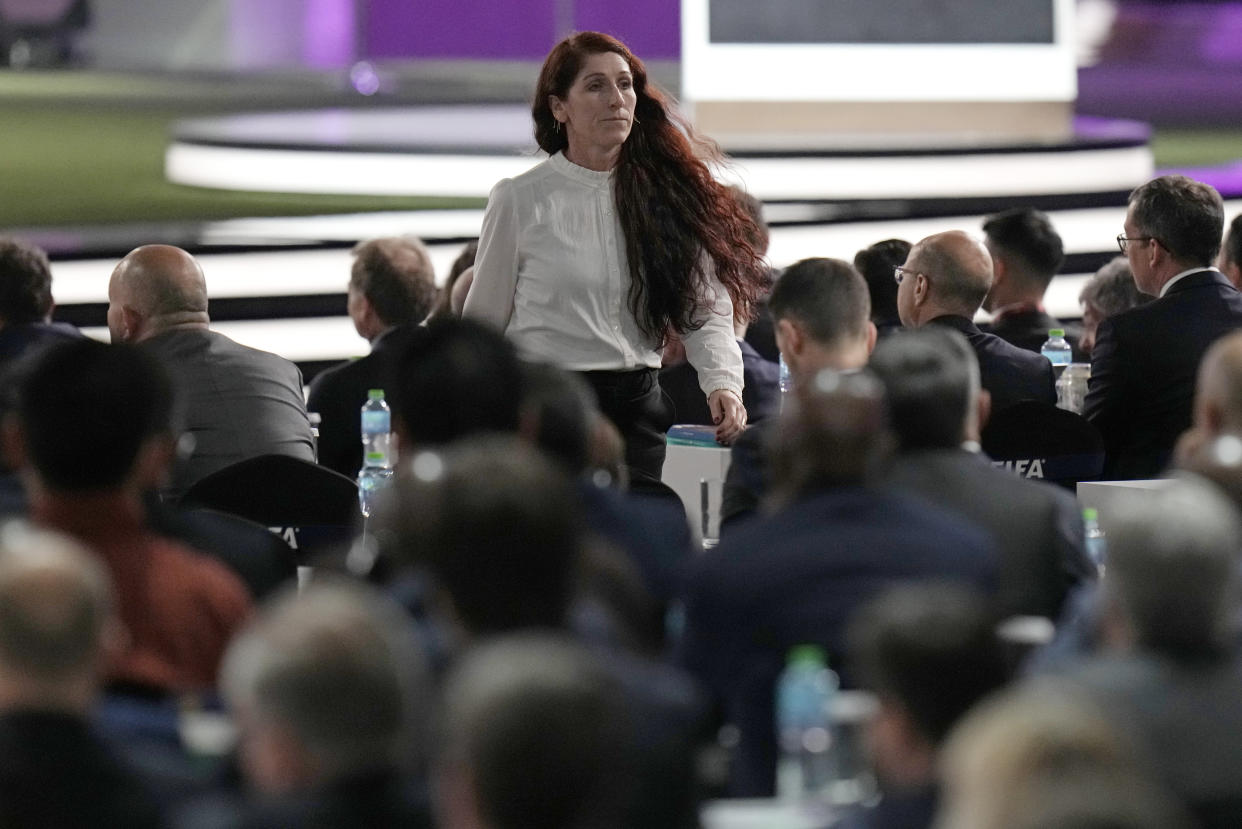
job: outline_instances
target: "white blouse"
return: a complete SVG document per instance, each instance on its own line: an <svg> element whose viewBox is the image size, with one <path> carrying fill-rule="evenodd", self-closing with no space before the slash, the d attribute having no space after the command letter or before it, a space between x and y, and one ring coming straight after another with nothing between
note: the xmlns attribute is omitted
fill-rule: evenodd
<svg viewBox="0 0 1242 829"><path fill-rule="evenodd" d="M643 334L629 308L628 293L630 282L623 232L615 208L611 172L594 171L576 165L558 153L526 173L497 183L491 192L485 212L472 281L463 315L487 321L504 331L525 358L558 365L573 370L627 370L660 367L659 340ZM688 360L696 369L703 393L725 388L741 396L743 378L741 353L734 336L731 299L713 273L699 310L702 327L683 335Z"/></svg>

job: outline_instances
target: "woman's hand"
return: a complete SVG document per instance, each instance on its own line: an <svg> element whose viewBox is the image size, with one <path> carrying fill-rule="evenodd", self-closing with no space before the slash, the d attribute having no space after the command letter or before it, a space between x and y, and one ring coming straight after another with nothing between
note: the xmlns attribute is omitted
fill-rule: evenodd
<svg viewBox="0 0 1242 829"><path fill-rule="evenodd" d="M713 420L716 425L716 439L720 444L731 445L746 427L747 414L741 399L734 393L725 389L716 389L708 397L708 404Z"/></svg>

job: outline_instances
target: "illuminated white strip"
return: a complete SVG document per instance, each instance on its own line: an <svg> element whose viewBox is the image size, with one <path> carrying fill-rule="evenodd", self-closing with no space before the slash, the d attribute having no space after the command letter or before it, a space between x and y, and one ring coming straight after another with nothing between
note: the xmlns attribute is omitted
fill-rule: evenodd
<svg viewBox="0 0 1242 829"><path fill-rule="evenodd" d="M1145 146L1115 149L1086 149L1061 152L1027 152L879 157L793 157L736 159L720 174L727 180L739 182L761 200L928 198L1021 195L1033 193L1076 193L1128 190L1153 176L1152 154ZM173 182L198 186L263 191L383 195L486 197L498 179L518 175L540 161L534 157L489 155L467 156L403 153L320 152L173 144L166 152L166 175Z"/></svg>
<svg viewBox="0 0 1242 829"><path fill-rule="evenodd" d="M165 174L170 181L180 184L238 190L404 196L416 195L439 196L486 197L497 180L521 174L543 159L534 156L409 154L336 151L329 152L194 145L173 142L166 150Z"/></svg>
<svg viewBox="0 0 1242 829"><path fill-rule="evenodd" d="M1027 195L1035 193L1060 194L1125 191L1152 177L1154 166L1150 149L1143 147L1051 152L843 158L786 158L734 159L730 168L722 169L722 177L743 185L762 200L966 198L984 196Z"/></svg>
<svg viewBox="0 0 1242 829"><path fill-rule="evenodd" d="M359 337L348 317L242 321L212 323L211 328L247 346L278 354L294 361L342 360L365 355L369 350L366 341ZM107 342L110 337L105 327L89 327L81 330L88 336Z"/></svg>
<svg viewBox="0 0 1242 829"><path fill-rule="evenodd" d="M203 268L210 297L294 296L345 292L352 260L348 248L318 250L290 251L277 249L263 252L216 254L203 254L196 256ZM116 260L53 261L54 295L59 304L107 302L107 285ZM428 245L439 284L443 284L452 262L461 251L463 244Z"/></svg>

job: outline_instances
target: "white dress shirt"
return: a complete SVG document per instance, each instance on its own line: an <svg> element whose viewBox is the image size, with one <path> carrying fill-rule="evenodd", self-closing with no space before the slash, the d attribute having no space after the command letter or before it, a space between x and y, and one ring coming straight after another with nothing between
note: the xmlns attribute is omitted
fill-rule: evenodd
<svg viewBox="0 0 1242 829"><path fill-rule="evenodd" d="M525 359L552 363L575 371L657 368L661 365L658 339L643 334L629 306L630 281L623 232L616 213L611 174L577 166L558 153L526 173L497 183L491 192L485 212L474 269L474 280L464 307L464 316L488 321L504 331ZM704 394L723 388L741 396L743 381L742 357L733 332L732 304L728 293L711 271L708 257L709 282L697 317L706 321L699 330L682 333L688 359L695 368Z"/></svg>
<svg viewBox="0 0 1242 829"><path fill-rule="evenodd" d="M1166 296L1173 285L1189 275L1203 271L1217 271L1218 269L1214 267L1196 267L1182 271L1174 276L1161 287L1159 294L1160 299Z"/></svg>

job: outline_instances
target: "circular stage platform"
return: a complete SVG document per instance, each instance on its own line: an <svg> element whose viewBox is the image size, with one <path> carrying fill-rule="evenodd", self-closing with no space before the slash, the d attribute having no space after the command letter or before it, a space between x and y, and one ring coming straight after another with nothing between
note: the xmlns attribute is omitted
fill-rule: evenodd
<svg viewBox="0 0 1242 829"><path fill-rule="evenodd" d="M1055 210L1124 204L1128 191L1154 174L1147 126L1130 121L1078 118L1072 136L1063 141L991 141L979 135L908 137L852 135L815 138L815 146L773 148L724 146L732 162L719 173L767 203L796 202L823 205L816 222L874 216L899 217L989 210L1019 203ZM253 114L180 121L166 154L166 176L176 183L207 187L286 192L418 196L485 197L498 179L518 175L543 158L532 142L529 108L515 104L472 105L352 110L341 109Z"/></svg>

